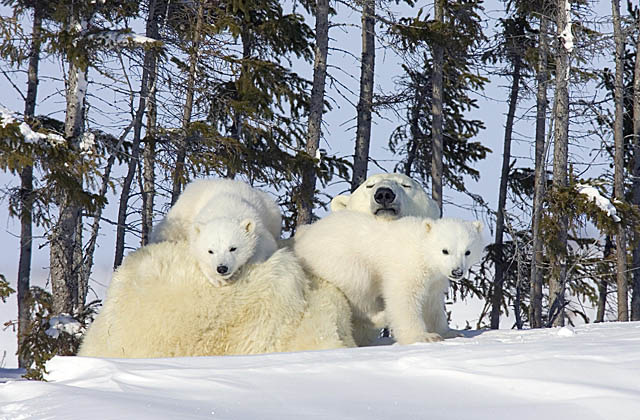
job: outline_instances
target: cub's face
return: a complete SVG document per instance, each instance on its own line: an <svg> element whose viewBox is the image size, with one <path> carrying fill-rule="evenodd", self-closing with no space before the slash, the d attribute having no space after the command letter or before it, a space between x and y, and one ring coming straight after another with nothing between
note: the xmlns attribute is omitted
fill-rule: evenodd
<svg viewBox="0 0 640 420"><path fill-rule="evenodd" d="M334 197L331 203L331 211L350 210L371 214L381 219L392 220L406 216L411 216L439 218L439 210L436 204L429 197L420 184L403 174L385 174L374 174L355 190L351 196L341 195Z"/></svg>
<svg viewBox="0 0 640 420"><path fill-rule="evenodd" d="M220 287L232 282L234 274L252 257L256 244L256 238L254 232L255 222L248 219L241 221L231 219L221 218L212 220L202 224L198 223L194 224L191 245L201 270L214 287Z"/></svg>
<svg viewBox="0 0 640 420"><path fill-rule="evenodd" d="M423 222L425 233L423 244L426 264L430 267L436 268L441 275L455 282L466 276L471 266L480 261L484 249L482 235L482 223L478 221L471 222L454 219L440 219L435 221L427 220Z"/></svg>

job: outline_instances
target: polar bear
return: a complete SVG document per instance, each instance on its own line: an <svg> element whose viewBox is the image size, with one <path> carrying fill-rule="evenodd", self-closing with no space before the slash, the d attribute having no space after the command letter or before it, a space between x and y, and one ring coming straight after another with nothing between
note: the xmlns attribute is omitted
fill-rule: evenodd
<svg viewBox="0 0 640 420"><path fill-rule="evenodd" d="M152 231L151 242L155 243L168 240L177 241L188 239L193 223L205 223L210 219L222 217L231 217L239 220L251 218L264 227L277 241L280 237L281 231L282 217L279 207L269 194L252 187L244 182L238 180L224 179L201 179L190 182L184 190L161 223Z"/></svg>
<svg viewBox="0 0 640 420"><path fill-rule="evenodd" d="M245 266L236 274L237 280L228 286L219 288L213 287L198 267L187 242L165 241L143 247L129 254L114 274L101 310L87 331L79 350L78 356L132 358L251 354L274 352L355 347L349 324L344 322L352 317L350 307L344 295L333 285L306 274L291 250L279 249L266 262Z"/></svg>
<svg viewBox="0 0 640 420"><path fill-rule="evenodd" d="M435 219L440 217L440 210L436 202L431 199L420 184L406 175L397 173L379 173L371 176L350 195L338 195L331 200L331 210L335 212L345 210L357 211L374 215L378 218L385 220L391 220L406 216L426 217Z"/></svg>
<svg viewBox="0 0 640 420"><path fill-rule="evenodd" d="M189 242L193 255L200 269L213 286L220 287L228 284L233 280L237 270L246 264L253 264L265 261L279 248L272 235L254 220L218 217L204 222L194 222Z"/></svg>
<svg viewBox="0 0 640 420"><path fill-rule="evenodd" d="M355 318L369 322L377 327L387 324L397 342L401 344L436 341L458 334L449 328L444 306L444 297L451 281L459 281L472 265L479 260L483 251L482 222L467 222L455 219L436 219L404 217L383 224L370 215L352 211L340 211L311 224L294 244L294 252L310 272L334 284L344 293L351 304Z"/></svg>

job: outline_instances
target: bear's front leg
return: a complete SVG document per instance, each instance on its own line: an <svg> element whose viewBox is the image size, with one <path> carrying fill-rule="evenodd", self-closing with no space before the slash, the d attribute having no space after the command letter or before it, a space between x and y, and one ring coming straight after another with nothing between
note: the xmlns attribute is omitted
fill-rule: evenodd
<svg viewBox="0 0 640 420"><path fill-rule="evenodd" d="M434 342L443 340L442 336L434 332L428 332L422 316L422 306L425 293L424 283L421 281L412 281L408 279L400 279L386 278L383 287L387 321L394 337L397 342L404 345L419 342Z"/></svg>
<svg viewBox="0 0 640 420"><path fill-rule="evenodd" d="M422 305L423 313L423 319L425 323L427 331L436 333L440 335L444 338L452 338L464 336L460 331L449 328L445 306L445 297L446 289L443 289L435 283L431 288L426 290Z"/></svg>

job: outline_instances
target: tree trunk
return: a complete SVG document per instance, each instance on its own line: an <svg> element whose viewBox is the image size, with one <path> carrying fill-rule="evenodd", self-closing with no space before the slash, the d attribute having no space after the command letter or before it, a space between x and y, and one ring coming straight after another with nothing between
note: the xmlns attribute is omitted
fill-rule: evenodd
<svg viewBox="0 0 640 420"><path fill-rule="evenodd" d="M153 224L154 199L155 191L155 137L157 129L156 92L157 86L159 53L153 49L145 52L145 58L144 65L148 75L147 89L148 93L147 110L147 125L144 140L142 180L141 179L142 206L141 246L148 245ZM160 39L159 30L164 21L167 3L163 1L152 0L150 6L150 16L147 22L146 33L149 38Z"/></svg>
<svg viewBox="0 0 640 420"><path fill-rule="evenodd" d="M632 200L634 205L640 207L640 36L638 36L636 42L636 58L634 72L633 99L633 167L632 171L633 177L633 191ZM631 320L636 321L640 321L640 234L635 233L634 240L632 276ZM640 14L636 22L636 29L640 32Z"/></svg>
<svg viewBox="0 0 640 420"><path fill-rule="evenodd" d="M569 59L572 46L567 42L563 42L562 34L571 33L570 8L569 0L557 0L557 38L560 44L557 49L556 64L555 118L554 143L553 188L557 190L566 187L568 183L568 150L569 106L568 81L570 69ZM567 252L568 216L564 214L559 214L556 209L555 214L558 229L553 252L549 253L552 271L549 281L549 316L548 325L563 326L565 321L565 288L567 277Z"/></svg>
<svg viewBox="0 0 640 420"><path fill-rule="evenodd" d="M139 105L135 115L133 126L134 134L131 157L128 166L128 170L122 188L119 204L114 263L114 269L120 266L124 257L124 252L128 203L132 184L136 171L138 165L143 117L148 106L149 96L152 89L151 83L155 83L155 62L157 54L154 50L148 48L145 52ZM154 39L158 38L158 27L156 16L156 9L155 2L151 2L147 22L146 36ZM150 212L144 207L143 214ZM148 241L148 231L146 239Z"/></svg>
<svg viewBox="0 0 640 420"><path fill-rule="evenodd" d="M34 196L33 195L33 166L25 166L20 173L21 184L20 191L20 220L21 226L19 263L18 268L17 298L18 304L18 355L22 355L20 351L30 322L29 309L27 302L30 284L32 249L32 217ZM31 123L35 115L35 111L38 82L38 70L40 57L42 20L40 7L36 1L34 5L34 16L31 45L29 56L28 81L24 115L26 122ZM22 356L18 357L19 368L27 368L29 361Z"/></svg>
<svg viewBox="0 0 640 420"><path fill-rule="evenodd" d="M548 20L543 10L540 23L539 48L538 47L539 61L536 77L537 83L536 108L535 157L534 198L533 203L532 226L533 246L532 244L533 257L531 267L530 290L530 305L529 318L531 328L541 328L543 324L542 317L543 245L540 233L540 224L542 212L542 206L547 178L546 173L546 165L544 153L545 148L547 97L547 84L548 80L547 61L548 44L547 40Z"/></svg>
<svg viewBox="0 0 640 420"><path fill-rule="evenodd" d="M182 121L182 132L178 147L175 167L172 179L173 183L171 198L171 205L175 204L181 192L182 186L185 182L185 162L189 139L189 127L191 120L195 90L196 70L204 17L204 2L199 2L195 28L193 33L192 42L189 54L189 72L187 76L186 95Z"/></svg>
<svg viewBox="0 0 640 420"><path fill-rule="evenodd" d="M507 192L507 183L509 175L509 169L511 157L511 144L514 121L518 98L519 89L521 64L520 59L516 57L513 65L512 80L507 118L505 129L501 175L499 190L499 197L496 220L495 245L496 256L495 265L495 275L490 320L492 329L499 329L500 315L503 296L503 286L505 270L505 263L503 246L503 242L505 211Z"/></svg>
<svg viewBox="0 0 640 420"><path fill-rule="evenodd" d="M608 290L608 277L610 273L608 262L613 246L610 235L607 235L605 239L605 245L603 255L603 263L604 268L600 274L601 279L598 284L598 298L596 316L595 322L604 322L604 319L606 311L606 306Z"/></svg>
<svg viewBox="0 0 640 420"><path fill-rule="evenodd" d="M76 241L82 236L77 230L81 225L79 221L81 217L81 207L72 199L71 188L82 189L82 175L73 172L74 168L69 168L70 174L76 185L61 186L57 194L56 200L59 210L59 218L52 230L50 245L50 269L53 299L53 314L67 313L71 314L83 304L79 299L79 290L80 276L82 267L77 265L83 244ZM65 138L71 149L77 150L84 130L84 120L85 100L87 85L87 69L79 67L73 60L69 66L68 84L66 94ZM73 28L80 24L79 19L72 18L68 27Z"/></svg>
<svg viewBox="0 0 640 420"><path fill-rule="evenodd" d="M623 121L624 114L623 101L623 83L624 36L621 29L619 0L611 0L612 10L615 46L615 60L616 66L614 88L615 115L614 126L614 198L619 201L624 202L624 144ZM616 241L616 275L618 306L618 321L628 321L628 290L626 270L626 260L627 254L625 232L624 226L620 223L617 230Z"/></svg>
<svg viewBox="0 0 640 420"><path fill-rule="evenodd" d="M306 150L309 159L315 158L319 146L324 105L324 100L328 47L328 20L329 4L328 0L317 0L315 13L316 19L316 39L313 83L310 102L310 110ZM313 201L316 182L315 166L310 159L302 175L302 181L297 219L297 225L307 224L312 221Z"/></svg>
<svg viewBox="0 0 640 420"><path fill-rule="evenodd" d="M353 173L351 187L352 192L361 184L366 180L370 145L374 76L375 52L375 0L363 0L362 23L362 44L360 90L360 95L357 107L357 128L354 158Z"/></svg>
<svg viewBox="0 0 640 420"><path fill-rule="evenodd" d="M432 164L431 168L432 182L432 197L439 207L441 217L443 206L443 104L443 78L444 56L444 48L436 41L433 48L432 100ZM436 0L435 4L434 19L438 23L444 23L444 2L447 0Z"/></svg>

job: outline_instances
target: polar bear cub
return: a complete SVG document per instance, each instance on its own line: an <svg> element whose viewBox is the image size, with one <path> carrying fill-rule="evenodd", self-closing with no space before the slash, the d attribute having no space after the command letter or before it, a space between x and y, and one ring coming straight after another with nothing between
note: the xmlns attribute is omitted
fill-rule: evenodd
<svg viewBox="0 0 640 420"><path fill-rule="evenodd" d="M440 210L436 202L430 198L427 193L419 183L404 174L394 173L379 173L371 176L350 195L338 195L331 200L331 210L335 212L345 210L357 211L373 215L380 219L391 220L406 216L426 217L435 219L440 217Z"/></svg>
<svg viewBox="0 0 640 420"><path fill-rule="evenodd" d="M270 233L263 228L254 220L249 218L241 220L234 218L216 218L201 222L195 221L189 243L191 250L200 269L210 283L217 288L228 284L233 280L237 270L247 264L265 262L278 248L277 243Z"/></svg>
<svg viewBox="0 0 640 420"><path fill-rule="evenodd" d="M370 215L351 211L341 211L330 215L309 226L294 245L294 251L303 264L314 274L336 285L346 296L352 306L354 316L367 320L378 326L385 322L389 325L396 341L401 344L437 341L455 334L449 329L444 306L444 299L450 280L456 281L461 279L472 265L479 260L483 251L482 222L467 222L455 219L431 219L411 217L403 217L383 224ZM384 311L380 311L380 300L384 301Z"/></svg>
<svg viewBox="0 0 640 420"><path fill-rule="evenodd" d="M276 240L280 238L282 219L280 210L276 202L266 193L254 188L242 181L227 179L200 179L189 183L161 223L152 231L151 242L174 241L188 240L194 223L205 223L209 220L217 218L234 218L240 220L247 218L255 219L256 223L264 227Z"/></svg>

